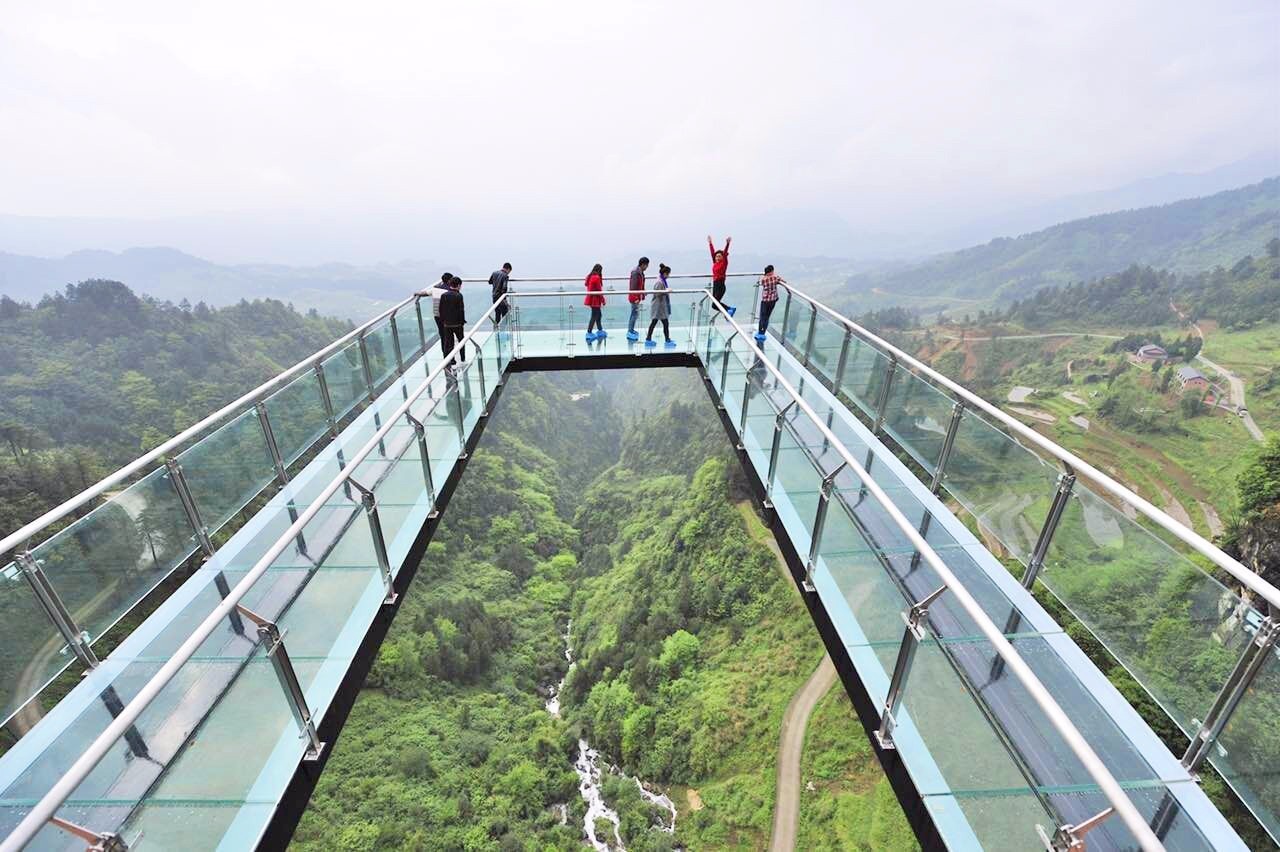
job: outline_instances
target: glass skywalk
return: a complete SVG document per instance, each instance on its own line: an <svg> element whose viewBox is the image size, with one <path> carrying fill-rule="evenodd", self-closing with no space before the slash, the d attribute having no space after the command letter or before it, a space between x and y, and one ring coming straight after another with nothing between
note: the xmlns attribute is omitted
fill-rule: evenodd
<svg viewBox="0 0 1280 852"><path fill-rule="evenodd" d="M1248 740L1280 697L1272 622L1185 556L1180 541L1158 536L1053 467L1017 439L879 340L790 290L775 335L757 347L742 324L720 315L702 290L673 290L671 348L625 340L626 292L606 293L606 340L586 342L580 285L540 280L508 296L514 310L495 328L488 311L468 333L468 363L451 372L427 346L417 301L408 300L233 410L195 444L169 442L152 471L31 553L36 572L11 565L6 607L31 609L29 635L4 673L11 712L77 655L89 665L85 677L0 760L0 848L77 848L74 827L139 848L246 848L260 841L298 769L326 747L318 733L370 627L388 611L507 374L514 369L685 364L699 368L783 537L800 557L805 578L867 696L885 711L877 735L886 760L898 761L948 847L1028 850L1046 838L1084 836L1092 848L1244 849L1193 778L1207 755L1273 831L1276 787ZM1145 615L1116 618L1076 568L1111 563L1166 613L1188 614L1196 658L1220 660L1189 693L1143 656ZM1201 746L1179 761L1027 590L1043 581L1141 682ZM202 549L208 558L100 663L91 646L173 568ZM1027 567L1021 582L989 549L990 538ZM42 580L57 593L51 609L28 593ZM111 534L63 534L92 522Z"/></svg>

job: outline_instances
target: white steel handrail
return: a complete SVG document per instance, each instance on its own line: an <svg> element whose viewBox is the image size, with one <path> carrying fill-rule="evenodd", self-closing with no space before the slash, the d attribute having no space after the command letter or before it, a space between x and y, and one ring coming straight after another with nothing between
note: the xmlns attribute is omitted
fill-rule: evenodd
<svg viewBox="0 0 1280 852"><path fill-rule="evenodd" d="M417 296L410 296L357 327L342 337L214 412L88 488L82 491L23 526L0 541L0 554L7 553L23 545L43 529L85 505L109 489L162 459L184 443L225 418L244 409L299 373L317 363L378 322L414 301Z"/></svg>
<svg viewBox="0 0 1280 852"><path fill-rule="evenodd" d="M909 354L815 299L784 283L787 290L829 316L862 338L961 398L969 406L980 409L1015 434L1071 468L1075 473L1096 483L1123 502L1128 504L1228 574L1280 612L1280 590L1201 536L1108 475L1100 471L1078 456L1020 422L997 407Z"/></svg>
<svg viewBox="0 0 1280 852"><path fill-rule="evenodd" d="M1144 850L1163 850L1164 846L1108 769L1036 675L972 595L877 483L765 354L758 344L726 313L721 313L785 391L812 422L846 465L859 479L938 576L964 610L974 621L1000 657L1023 685L1085 768Z"/></svg>
<svg viewBox="0 0 1280 852"><path fill-rule="evenodd" d="M327 502L351 476L369 454L375 450L427 389L443 374L447 367L460 358L466 346L503 301L504 296L492 304L452 351L404 401L362 448L349 458L341 471L276 541L175 651L101 733L0 844L0 852L16 852L30 842L82 782L207 639L235 610L240 601Z"/></svg>

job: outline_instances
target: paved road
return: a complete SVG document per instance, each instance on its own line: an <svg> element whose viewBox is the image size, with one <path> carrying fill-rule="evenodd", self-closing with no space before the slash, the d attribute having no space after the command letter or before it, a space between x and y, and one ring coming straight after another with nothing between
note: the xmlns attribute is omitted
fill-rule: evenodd
<svg viewBox="0 0 1280 852"><path fill-rule="evenodd" d="M829 655L824 655L819 665L803 687L795 693L783 717L777 768L776 798L772 831L769 852L792 852L796 847L800 785L800 763L808 721L815 706L837 681L837 674Z"/></svg>
<svg viewBox="0 0 1280 852"><path fill-rule="evenodd" d="M1196 356L1197 360L1219 373L1228 381L1231 405L1238 411L1245 408L1245 390L1243 380L1236 375L1220 365L1208 359L1202 354ZM1264 435L1250 414L1246 412L1241 418L1252 437L1258 442L1264 442Z"/></svg>

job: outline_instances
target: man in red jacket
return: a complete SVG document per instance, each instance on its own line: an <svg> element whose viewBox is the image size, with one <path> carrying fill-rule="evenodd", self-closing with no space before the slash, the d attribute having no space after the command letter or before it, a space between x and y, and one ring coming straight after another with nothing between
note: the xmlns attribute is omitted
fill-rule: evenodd
<svg viewBox="0 0 1280 852"><path fill-rule="evenodd" d="M628 300L630 304L630 314L627 335L628 340L635 341L639 340L636 324L639 316L640 306L644 299L645 279L645 272L649 264L649 258L641 257L638 262L637 267L630 272Z"/></svg>
<svg viewBox="0 0 1280 852"><path fill-rule="evenodd" d="M727 237L723 250L717 250L712 237L708 235L708 245L712 260L712 295L716 303L722 303L726 292L726 283L728 263L728 254L731 242L731 237ZM736 313L736 307L726 305L725 309L730 317ZM716 310L720 310L717 304Z"/></svg>

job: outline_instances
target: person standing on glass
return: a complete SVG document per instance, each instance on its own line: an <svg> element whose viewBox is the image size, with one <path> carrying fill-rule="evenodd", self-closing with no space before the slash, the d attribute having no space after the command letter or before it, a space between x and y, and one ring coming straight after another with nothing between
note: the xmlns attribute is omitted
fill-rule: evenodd
<svg viewBox="0 0 1280 852"><path fill-rule="evenodd" d="M466 321L464 299L461 293L461 279L455 276L449 281L449 287L442 296L440 302L440 317L443 328L443 350L445 358L449 357L456 344L459 349L458 361L465 364L465 346L461 345ZM450 371L454 370L454 364L450 363L446 368Z"/></svg>
<svg viewBox="0 0 1280 852"><path fill-rule="evenodd" d="M450 273L446 272L441 275L441 280L435 284L422 290L417 291L416 295L422 297L430 297L432 306L432 316L437 329L438 338L443 348L445 333L440 318L440 299L447 290L449 282L452 277Z"/></svg>
<svg viewBox="0 0 1280 852"><path fill-rule="evenodd" d="M603 279L602 264L596 263L586 278L585 283L587 294L584 300L584 305L590 309L590 317L585 339L589 342L607 337L602 322L602 309L606 302L603 292ZM594 334L593 328L597 330Z"/></svg>
<svg viewBox="0 0 1280 852"><path fill-rule="evenodd" d="M716 249L713 239L709 234L707 238L712 261L712 295L716 302L722 304L726 293L726 283L729 258L728 255L732 237L727 237L723 249ZM736 307L725 305L725 309L729 316L733 316L736 312ZM715 309L719 311L719 305L717 304Z"/></svg>
<svg viewBox="0 0 1280 852"><path fill-rule="evenodd" d="M501 268L490 275L489 282L493 302L496 303L508 292L509 276L512 270L512 266L509 262L503 264ZM495 309L492 319L495 326L499 325L504 316L509 312L509 304L505 301Z"/></svg>
<svg viewBox="0 0 1280 852"><path fill-rule="evenodd" d="M630 312L627 335L627 339L631 341L637 341L639 337L635 327L639 317L641 305L645 298L644 292L645 288L645 272L649 264L649 258L641 257L638 262L637 267L630 272L628 300L630 304Z"/></svg>
<svg viewBox="0 0 1280 852"><path fill-rule="evenodd" d="M665 347L672 348L677 346L670 336L669 319L671 311L668 278L671 271L667 265L660 263L658 280L653 287L655 291L650 301L650 315L651 319L645 341L645 347L653 347L657 344L651 339L657 323L661 321L665 340Z"/></svg>
<svg viewBox="0 0 1280 852"><path fill-rule="evenodd" d="M760 291L760 307L758 331L754 338L762 344L766 339L766 332L771 315L779 299L778 286L787 282L775 273L772 263L765 267L763 275L759 281Z"/></svg>

